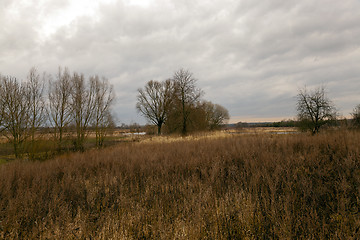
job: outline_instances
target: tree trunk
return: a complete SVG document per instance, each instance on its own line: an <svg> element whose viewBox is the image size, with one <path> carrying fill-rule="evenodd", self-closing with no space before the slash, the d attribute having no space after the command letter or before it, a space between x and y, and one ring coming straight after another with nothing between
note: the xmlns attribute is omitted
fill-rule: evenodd
<svg viewBox="0 0 360 240"><path fill-rule="evenodd" d="M160 121L157 125L158 129L158 134L160 137L161 134L161 130L162 124Z"/></svg>

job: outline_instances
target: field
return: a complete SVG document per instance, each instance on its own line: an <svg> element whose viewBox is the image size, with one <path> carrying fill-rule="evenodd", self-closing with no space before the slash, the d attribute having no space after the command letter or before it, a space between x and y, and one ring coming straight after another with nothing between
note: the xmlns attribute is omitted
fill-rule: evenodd
<svg viewBox="0 0 360 240"><path fill-rule="evenodd" d="M15 161L0 165L0 239L360 239L360 132L342 130L324 133L314 136L302 133L292 134L271 134L267 133L206 135L184 138L150 138L145 141L121 143L101 150L90 150L84 153L69 153L44 162Z"/></svg>
<svg viewBox="0 0 360 240"><path fill-rule="evenodd" d="M32 147L31 141L28 139L19 146L20 158L32 160L45 160L53 158L58 155L62 153L75 151L74 146L75 133L67 133L63 140L62 149L59 151L57 143L53 138L53 134L39 132L36 135L35 143L35 147ZM146 138L140 134L142 133L131 133L129 129L120 130L112 131L109 135L104 138L103 147L111 146L119 143L120 142L131 142L138 141L142 138ZM13 144L5 137L0 135L0 164L4 163L9 162L16 159L14 152ZM86 140L84 143L84 149L87 150L91 149L96 148L95 132L89 131L86 136Z"/></svg>

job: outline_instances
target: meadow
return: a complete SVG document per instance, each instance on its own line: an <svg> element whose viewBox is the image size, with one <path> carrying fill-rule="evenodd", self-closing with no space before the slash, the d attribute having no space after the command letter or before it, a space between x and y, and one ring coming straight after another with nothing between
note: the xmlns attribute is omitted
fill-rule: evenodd
<svg viewBox="0 0 360 240"><path fill-rule="evenodd" d="M67 133L62 142L61 149L58 145L58 141L54 139L53 135L49 133L40 131L36 133L36 137L34 143L28 139L27 140L18 145L19 157L21 159L34 160L38 160L42 161L54 158L55 157L64 153L76 152L77 150L74 145L75 133L67 132ZM84 152L90 149L107 147L123 142L130 142L139 141L142 136L137 133L132 132L129 129L113 131L105 137L101 147L96 146L96 141L95 132L89 131L86 135L86 139L84 142ZM3 136L0 136L0 164L13 161L17 158L15 157L13 143Z"/></svg>
<svg viewBox="0 0 360 240"><path fill-rule="evenodd" d="M217 136L203 136L183 138L150 138L145 141L121 143L101 150L90 150L84 153L69 153L44 161L13 161L0 165L0 239L360 239L360 132L347 130L325 132L314 136L302 133L292 134L224 134Z"/></svg>

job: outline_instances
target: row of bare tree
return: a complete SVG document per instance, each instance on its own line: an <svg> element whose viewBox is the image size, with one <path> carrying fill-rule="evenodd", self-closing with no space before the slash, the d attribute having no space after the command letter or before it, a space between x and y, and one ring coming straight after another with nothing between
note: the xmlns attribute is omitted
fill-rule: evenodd
<svg viewBox="0 0 360 240"><path fill-rule="evenodd" d="M213 130L218 128L229 119L229 115L228 110L221 106L201 99L203 93L196 85L196 80L188 70L180 69L174 73L173 77L162 82L150 80L143 88L138 89L138 92L136 108L146 119L157 126L158 134L161 134L163 124L168 132L180 132L184 135L190 131L199 130Z"/></svg>
<svg viewBox="0 0 360 240"><path fill-rule="evenodd" d="M35 147L37 135L40 129L47 127L51 127L53 136L57 143L57 147L61 152L64 142L64 134L71 129L72 133L74 137L73 141L75 150L83 150L85 138L90 128L95 131L96 139L96 144L98 147L102 146L107 129L112 123L112 116L110 110L114 97L113 88L106 78L95 76L85 79L84 74L72 73L66 68L63 69L59 67L58 73L54 76L39 73L36 68L31 68L27 77L27 81L22 82L14 77L8 76L0 76L0 131L13 145L15 157L18 157L20 153L20 148L25 141L30 143L30 154L33 153L31 149Z"/></svg>

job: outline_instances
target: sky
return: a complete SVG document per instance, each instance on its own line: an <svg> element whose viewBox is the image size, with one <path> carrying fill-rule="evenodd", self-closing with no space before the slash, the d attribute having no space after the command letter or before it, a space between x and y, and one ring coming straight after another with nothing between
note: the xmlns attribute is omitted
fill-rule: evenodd
<svg viewBox="0 0 360 240"><path fill-rule="evenodd" d="M286 0L211 0L16 0L0 0L0 74L25 79L31 67L35 67L40 71L55 74L59 66L81 73L88 77L96 74L107 78L114 87L116 98L113 110L118 123L146 123L145 119L135 110L137 89L144 87L149 80L161 81L172 77L173 73L181 68L189 70L197 80L197 86L204 91L204 99L221 105L229 110L231 123L239 122L276 121L296 118L296 96L301 88L313 89L324 85L328 95L342 116L349 116L356 105L360 104L360 0L304 0L300 1Z"/></svg>

